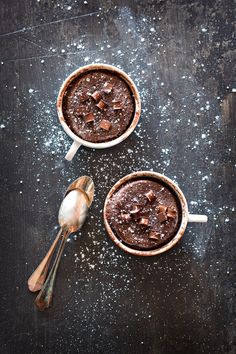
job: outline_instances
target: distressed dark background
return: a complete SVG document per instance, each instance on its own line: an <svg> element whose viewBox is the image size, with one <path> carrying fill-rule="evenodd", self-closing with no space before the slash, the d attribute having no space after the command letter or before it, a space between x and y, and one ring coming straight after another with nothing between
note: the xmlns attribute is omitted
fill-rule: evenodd
<svg viewBox="0 0 236 354"><path fill-rule="evenodd" d="M235 90L235 2L230 0L200 1L179 0L159 1L96 1L2 0L0 5L0 90L1 112L0 116L1 190L1 320L0 325L1 353L61 353L142 354L207 353L234 354L235 307L233 302L235 274L233 269L235 257L235 169ZM164 173L177 182L186 195L192 213L206 213L209 217L208 225L190 224L180 244L168 253L152 258L139 258L123 253L109 240L103 227L102 212L104 199L111 186L122 176L136 170L153 170ZM63 80L76 68L93 62L102 62L116 65L130 74L140 90L143 108L139 126L129 139L122 144L109 150L97 151L82 148L71 163L63 158L72 142L59 125L55 107L56 96ZM67 245L58 275L53 308L41 314L35 309L33 303L35 296L27 291L27 279L44 255L57 232L57 213L64 192L70 181L83 174L92 176L96 185L96 198L89 217L81 233L72 236Z"/></svg>

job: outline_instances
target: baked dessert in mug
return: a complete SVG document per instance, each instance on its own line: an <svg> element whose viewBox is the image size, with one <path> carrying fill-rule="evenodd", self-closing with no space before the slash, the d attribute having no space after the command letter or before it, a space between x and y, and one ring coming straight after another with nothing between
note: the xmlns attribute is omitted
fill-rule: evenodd
<svg viewBox="0 0 236 354"><path fill-rule="evenodd" d="M178 230L181 217L181 209L174 193L165 185L153 180L140 179L128 182L115 192L108 201L106 208L106 218L111 227L118 236L123 242L138 249L149 249L158 247L168 243Z"/></svg>
<svg viewBox="0 0 236 354"><path fill-rule="evenodd" d="M69 85L64 95L62 108L65 121L71 130L78 136L84 140L95 143L107 142L117 138L125 132L131 123L134 115L135 108L135 104L132 92L127 83L119 76L115 73L107 70L94 70L83 74L73 80Z"/></svg>

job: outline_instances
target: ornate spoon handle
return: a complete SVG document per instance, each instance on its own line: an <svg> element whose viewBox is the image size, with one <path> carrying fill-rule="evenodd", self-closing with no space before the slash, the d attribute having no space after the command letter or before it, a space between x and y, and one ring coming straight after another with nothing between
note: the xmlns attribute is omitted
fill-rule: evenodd
<svg viewBox="0 0 236 354"><path fill-rule="evenodd" d="M56 239L55 239L46 255L36 269L32 274L28 280L28 287L30 291L35 292L41 289L45 281L48 271L49 266L53 255L57 245L61 237L62 233L62 229L61 228L57 235Z"/></svg>
<svg viewBox="0 0 236 354"><path fill-rule="evenodd" d="M54 285L57 272L61 258L67 239L70 233L70 231L66 229L67 230L62 230L62 239L58 252L51 270L45 283L44 284L35 301L35 305L37 306L40 311L42 311L49 307L51 303L52 299Z"/></svg>

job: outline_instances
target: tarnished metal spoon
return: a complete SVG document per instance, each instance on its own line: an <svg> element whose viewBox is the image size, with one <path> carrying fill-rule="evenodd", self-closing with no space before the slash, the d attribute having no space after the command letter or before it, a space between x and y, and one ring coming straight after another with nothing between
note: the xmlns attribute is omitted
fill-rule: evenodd
<svg viewBox="0 0 236 354"><path fill-rule="evenodd" d="M34 272L32 274L28 280L28 287L30 291L34 292L39 291L42 287L45 281L46 277L48 273L48 269L51 262L52 257L59 242L62 237L62 227L57 235L48 252ZM91 178L87 176L83 176L78 178L70 184L65 193L64 197L71 191L76 189L83 192L87 195L88 199L88 206L89 208L93 200L94 194L94 184Z"/></svg>

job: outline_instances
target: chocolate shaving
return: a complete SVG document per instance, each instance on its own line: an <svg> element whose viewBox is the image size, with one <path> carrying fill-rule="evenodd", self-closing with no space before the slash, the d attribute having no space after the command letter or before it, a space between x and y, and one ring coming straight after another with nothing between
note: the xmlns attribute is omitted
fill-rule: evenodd
<svg viewBox="0 0 236 354"><path fill-rule="evenodd" d="M107 120L103 119L100 124L99 127L107 131L109 131L109 130L111 127L111 123Z"/></svg>
<svg viewBox="0 0 236 354"><path fill-rule="evenodd" d="M154 201L156 197L155 196L154 192L151 190L149 191L144 195L147 197L147 198L149 202L150 202Z"/></svg>
<svg viewBox="0 0 236 354"><path fill-rule="evenodd" d="M114 86L110 83L106 82L104 85L103 90L102 88L103 92L106 92L104 93L108 94L112 91L113 87Z"/></svg>
<svg viewBox="0 0 236 354"><path fill-rule="evenodd" d="M133 209L131 211L130 209L130 214L136 214L141 210L141 206L137 205L134 205Z"/></svg>
<svg viewBox="0 0 236 354"><path fill-rule="evenodd" d="M177 211L174 209L172 209L168 208L167 213L167 217L174 219L176 217Z"/></svg>
<svg viewBox="0 0 236 354"><path fill-rule="evenodd" d="M87 114L84 116L84 120L86 124L87 123L94 121L95 117L93 113L91 112Z"/></svg>
<svg viewBox="0 0 236 354"><path fill-rule="evenodd" d="M154 240L158 240L159 242L160 238L160 235L157 231L153 230L151 230L149 234L148 238Z"/></svg>
<svg viewBox="0 0 236 354"><path fill-rule="evenodd" d="M107 106L107 104L101 99L96 105L99 109L104 110Z"/></svg>
<svg viewBox="0 0 236 354"><path fill-rule="evenodd" d="M158 212L162 213L160 212L166 212L167 210L167 206L159 204L157 207Z"/></svg>
<svg viewBox="0 0 236 354"><path fill-rule="evenodd" d="M148 218L143 217L138 220L138 224L145 226L148 226L149 225L149 221Z"/></svg>
<svg viewBox="0 0 236 354"><path fill-rule="evenodd" d="M91 96L97 103L102 97L101 93L99 91L95 91Z"/></svg>
<svg viewBox="0 0 236 354"><path fill-rule="evenodd" d="M167 216L165 212L160 212L162 213L157 214L157 220L162 223L163 222L167 220Z"/></svg>
<svg viewBox="0 0 236 354"><path fill-rule="evenodd" d="M123 107L122 102L114 102L113 105L113 110L121 110Z"/></svg>

